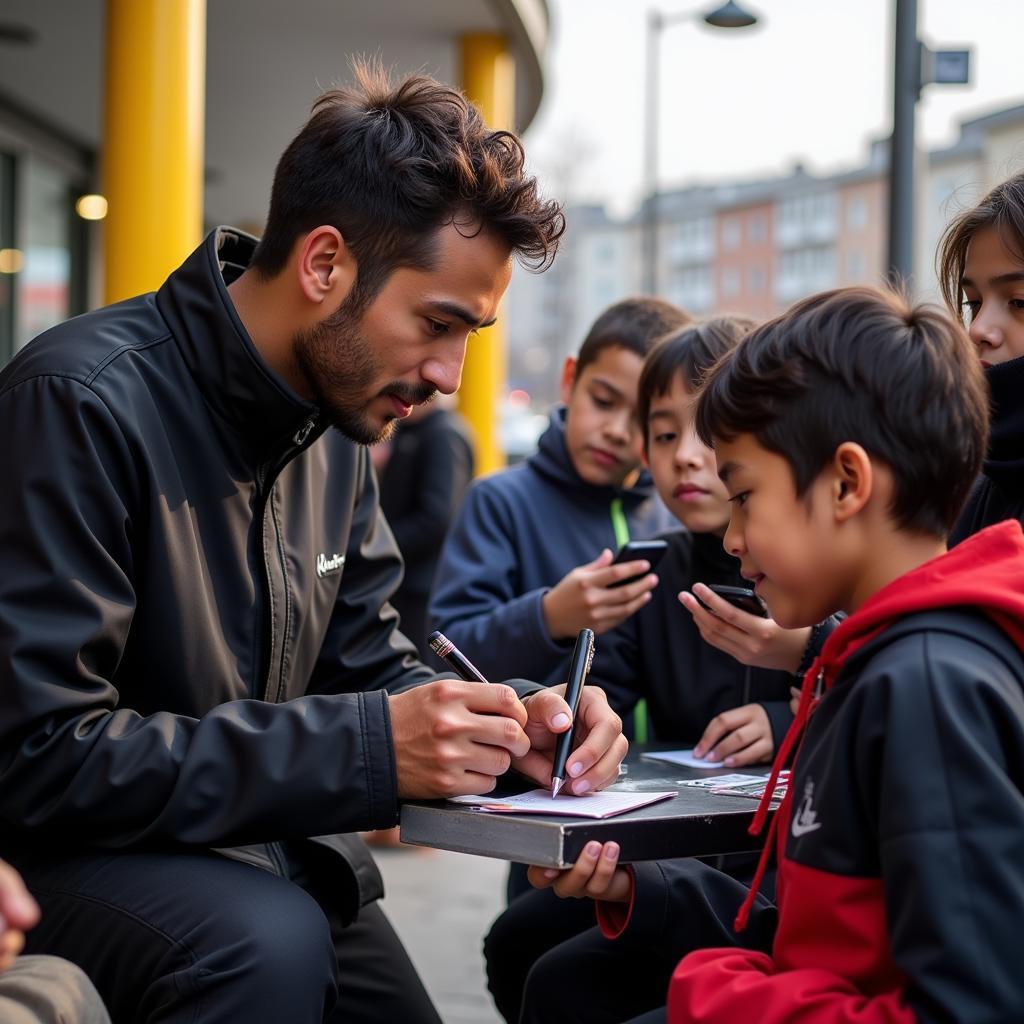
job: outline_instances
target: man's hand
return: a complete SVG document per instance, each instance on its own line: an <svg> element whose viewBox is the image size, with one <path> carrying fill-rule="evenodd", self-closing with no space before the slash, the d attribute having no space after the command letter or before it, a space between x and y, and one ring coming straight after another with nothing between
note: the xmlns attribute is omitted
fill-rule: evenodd
<svg viewBox="0 0 1024 1024"><path fill-rule="evenodd" d="M726 711L712 719L694 750L694 755L712 762L723 761L727 767L741 766L771 761L774 751L774 741L768 716L762 705L753 703Z"/></svg>
<svg viewBox="0 0 1024 1024"><path fill-rule="evenodd" d="M699 582L693 586L693 594L683 591L677 597L691 614L703 639L746 665L796 672L810 638L811 628L783 629L774 620L753 615L738 609ZM712 610L702 607L701 602Z"/></svg>
<svg viewBox="0 0 1024 1024"><path fill-rule="evenodd" d="M508 770L513 758L528 756L531 741L524 729L527 723L527 711L512 688L501 684L488 684L440 679L388 698L397 768L398 793L401 798L434 798L486 793L493 789L497 778Z"/></svg>
<svg viewBox="0 0 1024 1024"><path fill-rule="evenodd" d="M0 972L6 971L12 964L24 945L24 932L36 924L40 915L39 907L29 893L17 871L5 862L0 861Z"/></svg>
<svg viewBox="0 0 1024 1024"><path fill-rule="evenodd" d="M622 734L622 720L610 707L602 689L592 686L584 686L577 711L579 720L574 736L576 747L569 753L565 791L580 795L605 788L617 779L619 767L628 750L628 742ZM550 788L554 749L558 735L571 727L571 712L563 698L565 686L561 685L536 692L523 699L528 716L525 728L531 744L529 752L512 760L512 767L546 787Z"/></svg>
<svg viewBox="0 0 1024 1024"><path fill-rule="evenodd" d="M542 611L549 634L554 639L574 638L582 628L590 628L598 635L620 624L650 600L650 591L658 584L658 577L651 573L630 584L614 588L609 585L646 572L650 567L649 561L641 560L612 565L612 552L606 548L596 560L572 570L542 597Z"/></svg>
<svg viewBox="0 0 1024 1024"><path fill-rule="evenodd" d="M632 875L624 868L618 867L619 845L613 841L603 844L592 840L585 847L576 863L570 869L562 870L532 866L528 868L528 880L537 889L552 888L560 898L585 898L613 902L629 903L632 895L633 883Z"/></svg>

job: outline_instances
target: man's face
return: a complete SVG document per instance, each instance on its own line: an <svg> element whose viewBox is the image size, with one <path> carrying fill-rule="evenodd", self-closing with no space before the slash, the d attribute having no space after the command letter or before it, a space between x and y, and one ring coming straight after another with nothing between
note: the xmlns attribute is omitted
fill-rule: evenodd
<svg viewBox="0 0 1024 1024"><path fill-rule="evenodd" d="M969 335L976 346L983 365L990 366L1024 356L1024 265L1019 257L1009 251L998 231L991 227L978 231L971 240L965 263L963 289L969 312Z"/></svg>
<svg viewBox="0 0 1024 1024"><path fill-rule="evenodd" d="M639 379L643 363L639 355L619 345L611 345L600 350L596 358L577 375L573 364L568 364L562 382L562 398L566 405L566 442L570 457L577 472L586 482L601 486L617 486L640 465L642 454L642 436L636 418L636 402Z"/></svg>
<svg viewBox="0 0 1024 1024"><path fill-rule="evenodd" d="M651 474L662 500L676 519L693 532L722 535L730 518L730 507L725 487L717 476L715 453L701 442L694 429L694 396L687 387L681 372L676 372L668 392L652 397L647 424L647 458Z"/></svg>
<svg viewBox="0 0 1024 1024"><path fill-rule="evenodd" d="M797 496L792 470L785 458L762 447L752 435L742 434L729 442L716 440L715 452L720 473L732 504L732 514L723 540L726 551L740 559L742 575L753 582L755 591L764 599L773 619L786 629L812 625L847 605L855 582L848 559L843 557L829 498L832 481L828 472L821 473L803 496Z"/></svg>
<svg viewBox="0 0 1024 1024"><path fill-rule="evenodd" d="M293 338L293 352L299 370L317 404L339 430L358 443L373 444L390 436L397 421L408 415L412 407L428 401L438 392L452 394L459 386L469 335L492 321L511 274L510 247L485 231L466 237L452 224L438 230L434 266L429 271L402 267L393 272L370 303L360 311L350 294L330 316Z"/></svg>

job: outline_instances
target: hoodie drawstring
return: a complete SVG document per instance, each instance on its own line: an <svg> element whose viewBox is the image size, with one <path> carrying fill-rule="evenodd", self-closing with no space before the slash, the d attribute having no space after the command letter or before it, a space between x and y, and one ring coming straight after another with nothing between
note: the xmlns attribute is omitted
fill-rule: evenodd
<svg viewBox="0 0 1024 1024"><path fill-rule="evenodd" d="M805 674L801 689L800 701L796 715L774 759L769 779L749 829L749 834L756 836L762 831L773 796L779 775L793 748L802 734L812 708L820 696L820 685L824 672L819 656ZM746 928L751 910L764 877L775 839L779 820L788 806L792 795L792 786L788 784L786 793L771 823L749 891L735 918L734 930L739 933Z"/></svg>

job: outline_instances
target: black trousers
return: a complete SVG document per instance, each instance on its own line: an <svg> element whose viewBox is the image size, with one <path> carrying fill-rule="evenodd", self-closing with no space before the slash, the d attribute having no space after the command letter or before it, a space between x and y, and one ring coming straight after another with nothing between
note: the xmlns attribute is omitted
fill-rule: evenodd
<svg viewBox="0 0 1024 1024"><path fill-rule="evenodd" d="M92 852L67 856L32 857L15 862L42 908L42 922L28 934L28 951L57 954L79 965L98 988L114 1024L285 1024L360 1024L390 1020L410 1024L440 1024L440 1019L390 923L376 903L363 908L355 922L344 927L332 906L330 880L298 871L293 881L213 853Z"/></svg>
<svg viewBox="0 0 1024 1024"><path fill-rule="evenodd" d="M698 946L702 932L696 921L692 936L676 937L675 945L660 937L643 944L605 939L597 926L592 900L559 899L551 890L529 889L511 899L506 910L495 920L484 942L488 987L497 1008L508 1024L569 1024L575 1020L589 1024L624 1024L644 1014L664 1007L670 978L681 957ZM712 859L716 869L747 885L757 863L757 854L736 854ZM768 872L761 890L771 898L774 892L774 871ZM518 882L517 865L512 865L510 884Z"/></svg>
<svg viewBox="0 0 1024 1024"><path fill-rule="evenodd" d="M663 956L605 939L596 925L592 900L560 899L550 890L532 890L515 899L493 925L485 940L488 985L496 1006L509 1024L622 1024L665 1005L669 981L679 958L669 949Z"/></svg>

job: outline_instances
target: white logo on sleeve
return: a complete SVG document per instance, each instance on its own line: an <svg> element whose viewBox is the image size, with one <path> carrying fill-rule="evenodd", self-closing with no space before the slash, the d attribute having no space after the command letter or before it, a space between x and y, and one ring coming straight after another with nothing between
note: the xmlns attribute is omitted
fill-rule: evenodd
<svg viewBox="0 0 1024 1024"><path fill-rule="evenodd" d="M340 571L344 565L346 555L335 553L328 557L325 553L321 553L317 556L316 563L316 571L318 576L322 578Z"/></svg>
<svg viewBox="0 0 1024 1024"><path fill-rule="evenodd" d="M792 819L791 832L794 837L799 837L821 828L821 822L817 820L817 814L812 807L814 784L812 780L808 780L805 786L803 799Z"/></svg>

